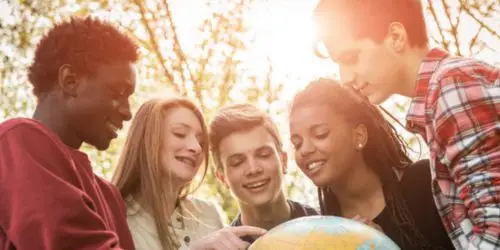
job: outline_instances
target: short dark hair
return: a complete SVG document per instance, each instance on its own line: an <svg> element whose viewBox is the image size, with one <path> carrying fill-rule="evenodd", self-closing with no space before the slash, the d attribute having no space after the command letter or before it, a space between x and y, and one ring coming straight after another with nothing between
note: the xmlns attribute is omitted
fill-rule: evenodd
<svg viewBox="0 0 500 250"><path fill-rule="evenodd" d="M136 62L138 58L138 47L129 37L122 33L110 23L89 17L85 18L74 17L69 20L56 25L44 35L37 46L33 62L30 66L28 76L29 80L33 86L33 92L39 99L41 94L48 92L52 87L56 83L60 67L65 64L71 65L77 74L92 74L95 69L100 65L118 62Z"/></svg>
<svg viewBox="0 0 500 250"><path fill-rule="evenodd" d="M278 151L282 151L283 143L277 127L271 118L270 115L251 104L233 104L221 108L215 115L209 126L209 138L212 155L216 168L216 170L223 170L223 165L220 159L220 152L219 148L222 140L233 133L247 131L259 126L263 126L272 136L276 147Z"/></svg>
<svg viewBox="0 0 500 250"><path fill-rule="evenodd" d="M314 16L317 17L321 16L327 20L334 20L335 15L341 14L345 18L343 24L332 24L335 25L344 25L347 23L352 29L352 35L356 38L369 38L379 43L382 42L388 31L389 24L393 22L401 22L406 29L410 46L424 46L428 44L427 30L425 22L421 0L324 0L320 0L314 11Z"/></svg>

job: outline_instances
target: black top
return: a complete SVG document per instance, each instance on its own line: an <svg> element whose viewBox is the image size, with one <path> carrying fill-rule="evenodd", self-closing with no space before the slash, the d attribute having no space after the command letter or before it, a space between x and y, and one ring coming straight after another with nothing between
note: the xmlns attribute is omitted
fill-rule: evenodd
<svg viewBox="0 0 500 250"><path fill-rule="evenodd" d="M290 206L291 210L290 218L287 220L290 220L301 217L319 215L319 214L316 210L311 207L297 202L292 200L287 200ZM230 223L230 226L241 226L242 224L241 220L241 216L239 213L234 220ZM256 238L249 236L242 236L241 239L251 244L256 240Z"/></svg>
<svg viewBox="0 0 500 250"><path fill-rule="evenodd" d="M415 163L405 170L404 174L401 180L401 192L414 219L416 226L427 240L433 249L454 249L450 239L443 225L432 196L430 166L428 160L422 160ZM373 221L383 229L385 234L391 238L397 244L403 248L403 236L399 231L397 227L390 218L390 210L386 207ZM414 250L407 247L402 250Z"/></svg>

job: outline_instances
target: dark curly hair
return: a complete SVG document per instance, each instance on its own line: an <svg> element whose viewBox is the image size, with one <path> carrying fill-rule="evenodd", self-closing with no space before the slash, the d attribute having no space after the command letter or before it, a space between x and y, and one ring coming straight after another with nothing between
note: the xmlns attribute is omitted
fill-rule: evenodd
<svg viewBox="0 0 500 250"><path fill-rule="evenodd" d="M52 87L56 83L60 67L65 64L70 64L77 75L86 75L91 74L99 65L117 62L136 62L138 58L138 47L132 40L108 22L102 21L91 17L83 18L74 17L67 21L63 22L56 25L43 36L36 49L33 62L29 68L28 78L33 86L33 92L36 97L40 99L43 94L49 91Z"/></svg>

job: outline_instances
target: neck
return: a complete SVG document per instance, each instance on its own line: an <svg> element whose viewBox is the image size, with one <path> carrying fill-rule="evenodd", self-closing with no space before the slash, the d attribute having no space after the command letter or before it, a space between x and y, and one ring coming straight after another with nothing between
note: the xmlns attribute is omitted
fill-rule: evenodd
<svg viewBox="0 0 500 250"><path fill-rule="evenodd" d="M417 79L417 75L421 64L423 60L426 56L430 49L427 45L423 47L413 47L408 50L406 59L404 63L403 77L402 82L403 84L401 85L402 89L399 91L401 95L409 97L415 97L415 87Z"/></svg>
<svg viewBox="0 0 500 250"><path fill-rule="evenodd" d="M48 94L44 99L37 104L35 111L32 118L42 123L50 129L68 146L75 149L79 149L82 145L82 141L74 134L70 127L63 111L61 108L61 104L55 100L55 96Z"/></svg>
<svg viewBox="0 0 500 250"><path fill-rule="evenodd" d="M378 175L363 162L351 167L352 170L348 176L342 178L346 182L338 182L330 187L337 198L340 206L342 216L349 218L359 215L365 218L372 219L376 217L381 212L385 206L385 201L383 193L382 183Z"/></svg>
<svg viewBox="0 0 500 250"><path fill-rule="evenodd" d="M282 191L278 197L272 201L266 204L258 206L254 206L246 204L240 204L241 216L241 220L242 224L252 226L263 228L268 230L290 219L291 213L291 209Z"/></svg>

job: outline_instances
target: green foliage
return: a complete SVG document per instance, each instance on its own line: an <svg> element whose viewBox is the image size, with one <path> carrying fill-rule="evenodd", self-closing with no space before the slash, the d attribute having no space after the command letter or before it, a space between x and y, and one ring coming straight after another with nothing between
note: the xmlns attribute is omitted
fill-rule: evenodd
<svg viewBox="0 0 500 250"><path fill-rule="evenodd" d="M199 0L194 8L204 10L202 16L192 16L200 20L192 32L193 36L182 36L179 27L187 10L176 9L176 5L167 1L86 1L78 0L69 2L61 0L47 1L20 1L3 4L6 8L0 18L0 121L17 116L31 116L36 102L26 78L26 70L31 60L35 46L42 35L53 23L73 15L84 16L90 14L114 21L137 41L141 48L138 76L140 83L131 104L134 111L146 100L166 92L173 92L192 98L202 107L207 123L218 108L228 103L241 102L251 102L268 111L277 119L286 116L283 100L285 81L291 80L290 76L276 71L275 66L268 57L259 63L268 69L258 72L249 70L247 58L252 56L251 46L255 43L257 38L248 20L248 13L262 1ZM470 55L499 55L498 21L500 4L496 1L430 1L425 1L434 45L439 45L457 54ZM99 152L87 145L81 149L88 152L94 164L94 170L106 178L111 176L128 128L124 128L119 137L106 152ZM196 195L217 200L231 220L237 212L238 208L228 189L219 183L210 170L204 184ZM316 205L315 189L296 167L291 159L287 177L286 190L287 196ZM384 105L398 120L403 121L408 103L407 99L395 98ZM417 137L399 129L407 141L414 149L416 159L420 152L426 153L424 144ZM478 32L464 36L468 27L477 27ZM286 119L280 119L280 128L286 128Z"/></svg>

